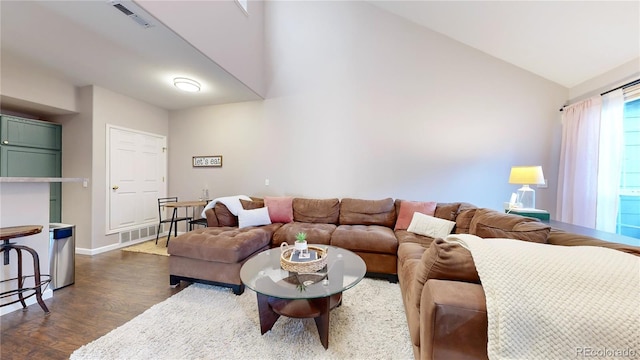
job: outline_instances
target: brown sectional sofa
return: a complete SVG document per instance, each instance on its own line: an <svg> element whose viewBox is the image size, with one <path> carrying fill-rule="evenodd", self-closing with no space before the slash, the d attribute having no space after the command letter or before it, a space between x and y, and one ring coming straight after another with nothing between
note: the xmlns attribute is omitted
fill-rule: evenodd
<svg viewBox="0 0 640 360"><path fill-rule="evenodd" d="M295 233L302 231L306 232L310 243L330 244L348 249L360 255L366 263L368 276L383 276L392 281L399 280L415 359L487 359L487 318L484 292L470 252L461 246L404 230L394 230L402 200L316 199L295 198L292 203L293 222L237 229L238 219L221 203L206 212L209 227L178 236L169 243L171 283L176 284L180 280L202 281L232 286L236 293L241 293L243 288L238 275L241 264L254 254L266 248L279 246L282 242L293 243ZM476 207L467 203L437 203L433 217L456 222L452 232L459 234L470 233L484 238L497 237L539 242L562 246L603 246L640 256L640 248L596 239L553 229L538 220ZM244 209L262 207L261 198L248 202L242 201ZM197 247L205 247L203 251L197 252Z"/></svg>
<svg viewBox="0 0 640 360"><path fill-rule="evenodd" d="M416 359L487 359L487 315L485 295L470 252L459 245L446 242L442 239L424 239L420 245L414 242L404 242L399 244L398 253L398 272L414 353ZM507 214L487 209L462 209L456 218L456 233L465 233L462 229L466 227L468 233L485 238L498 237L545 243L560 246L602 246L640 256L640 248L606 241L553 229L548 225L535 219ZM428 242L428 246L421 245Z"/></svg>

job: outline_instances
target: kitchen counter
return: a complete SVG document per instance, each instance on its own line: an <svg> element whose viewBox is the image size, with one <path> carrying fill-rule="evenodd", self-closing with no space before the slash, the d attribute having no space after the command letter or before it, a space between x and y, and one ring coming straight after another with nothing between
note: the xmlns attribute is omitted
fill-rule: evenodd
<svg viewBox="0 0 640 360"><path fill-rule="evenodd" d="M88 182L88 179L84 178L61 178L53 177L55 178L49 177L0 177L0 183L40 183L44 182L48 183L55 182Z"/></svg>

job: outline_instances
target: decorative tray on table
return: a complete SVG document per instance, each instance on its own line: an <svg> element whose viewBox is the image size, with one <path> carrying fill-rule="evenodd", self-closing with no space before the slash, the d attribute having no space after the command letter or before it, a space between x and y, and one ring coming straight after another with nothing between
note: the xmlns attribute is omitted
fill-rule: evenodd
<svg viewBox="0 0 640 360"><path fill-rule="evenodd" d="M328 249L312 245L308 245L309 252L315 252L316 258L311 260L299 261L295 261L294 247L284 246L281 249L281 256L280 261L282 269L292 272L303 273L309 273L318 271L325 267L327 263L327 253Z"/></svg>

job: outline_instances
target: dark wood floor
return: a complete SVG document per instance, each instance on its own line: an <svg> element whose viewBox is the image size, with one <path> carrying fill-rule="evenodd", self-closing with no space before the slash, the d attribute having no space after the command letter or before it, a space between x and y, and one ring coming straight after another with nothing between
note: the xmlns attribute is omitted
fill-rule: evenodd
<svg viewBox="0 0 640 360"><path fill-rule="evenodd" d="M176 289L169 288L168 257L163 256L114 250L109 252L92 256L76 255L76 275L75 284L55 291L53 298L44 300L51 312L47 317L37 304L29 306L27 311L18 310L0 317L1 333L0 338L1 360L22 359L67 359L75 349L98 338L135 317L153 305L162 301L184 288L185 283Z"/></svg>

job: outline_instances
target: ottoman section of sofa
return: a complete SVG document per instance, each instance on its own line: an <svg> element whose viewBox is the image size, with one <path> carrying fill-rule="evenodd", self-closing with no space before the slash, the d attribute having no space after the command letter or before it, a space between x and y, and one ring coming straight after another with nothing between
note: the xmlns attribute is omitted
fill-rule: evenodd
<svg viewBox="0 0 640 360"><path fill-rule="evenodd" d="M331 245L350 250L359 255L366 263L368 276L376 276L381 275L393 282L397 282L397 256L398 242L393 230L385 226L375 225L340 225L333 233L331 239Z"/></svg>
<svg viewBox="0 0 640 360"><path fill-rule="evenodd" d="M182 280L206 283L223 286L231 287L236 294L241 294L244 290L240 277L240 268L247 259L259 252L269 248L270 240L269 233L259 228L248 228L240 229L232 227L222 227L220 228L211 228L197 229L181 235L175 238L169 243L168 251L170 255L169 262L170 284L177 285Z"/></svg>

